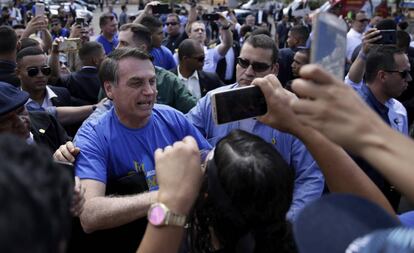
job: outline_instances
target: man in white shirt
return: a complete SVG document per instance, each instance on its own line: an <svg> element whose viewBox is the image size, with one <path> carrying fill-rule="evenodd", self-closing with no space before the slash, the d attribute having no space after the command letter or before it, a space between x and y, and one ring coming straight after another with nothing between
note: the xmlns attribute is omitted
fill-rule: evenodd
<svg viewBox="0 0 414 253"><path fill-rule="evenodd" d="M201 45L196 41L192 39L187 39L180 43L178 50L178 54L180 65L175 69L170 70L177 75L179 79L183 82L192 95L198 99L204 96L209 91L224 85L218 76L213 72L206 72L202 70L204 64L205 54L203 49Z"/></svg>
<svg viewBox="0 0 414 253"><path fill-rule="evenodd" d="M346 53L347 61L351 61L352 54L355 48L362 43L363 33L368 24L369 20L366 15L364 11L358 11L352 18L352 23L351 28L348 33L347 36L347 44Z"/></svg>

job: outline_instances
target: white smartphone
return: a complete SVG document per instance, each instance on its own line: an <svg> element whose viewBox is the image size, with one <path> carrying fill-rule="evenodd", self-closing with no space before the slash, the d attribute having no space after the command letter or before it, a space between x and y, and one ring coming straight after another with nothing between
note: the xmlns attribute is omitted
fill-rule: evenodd
<svg viewBox="0 0 414 253"><path fill-rule="evenodd" d="M314 28L311 47L311 63L315 63L324 66L322 67L342 81L344 78L344 74L346 54L346 44L347 26L344 21L333 14L325 12L318 14L313 23Z"/></svg>
<svg viewBox="0 0 414 253"><path fill-rule="evenodd" d="M39 2L35 4L35 15L38 16L44 16L45 14L45 5L46 4L42 3Z"/></svg>
<svg viewBox="0 0 414 253"><path fill-rule="evenodd" d="M211 99L212 109L213 118L216 124L223 124L248 118L251 118L263 115L267 112L267 105L263 94L261 90L258 86L251 85L247 86L223 91L219 91L211 95Z"/></svg>

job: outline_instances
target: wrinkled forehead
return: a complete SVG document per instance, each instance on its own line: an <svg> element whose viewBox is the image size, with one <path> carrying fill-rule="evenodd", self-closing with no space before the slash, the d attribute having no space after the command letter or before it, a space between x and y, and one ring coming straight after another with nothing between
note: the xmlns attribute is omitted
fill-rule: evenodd
<svg viewBox="0 0 414 253"><path fill-rule="evenodd" d="M205 26L204 23L196 22L194 22L191 27L191 31L195 31L201 28L203 30L205 30Z"/></svg>

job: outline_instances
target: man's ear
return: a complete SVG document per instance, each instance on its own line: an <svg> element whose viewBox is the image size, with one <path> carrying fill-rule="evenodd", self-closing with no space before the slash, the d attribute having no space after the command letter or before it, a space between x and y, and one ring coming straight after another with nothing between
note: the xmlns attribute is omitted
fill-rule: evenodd
<svg viewBox="0 0 414 253"><path fill-rule="evenodd" d="M104 81L104 84L105 92L108 98L112 100L113 98L113 86L111 82L109 81Z"/></svg>
<svg viewBox="0 0 414 253"><path fill-rule="evenodd" d="M16 44L16 50L19 51L21 47L21 42L19 39Z"/></svg>
<svg viewBox="0 0 414 253"><path fill-rule="evenodd" d="M279 68L279 64L278 63L274 63L272 66L271 72L274 74L276 75L274 76L278 76Z"/></svg>

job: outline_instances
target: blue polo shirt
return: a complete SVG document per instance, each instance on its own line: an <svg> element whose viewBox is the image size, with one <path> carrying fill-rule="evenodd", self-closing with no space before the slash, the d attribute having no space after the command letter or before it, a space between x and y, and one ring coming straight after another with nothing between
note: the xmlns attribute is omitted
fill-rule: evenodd
<svg viewBox="0 0 414 253"><path fill-rule="evenodd" d="M152 51L151 49L150 53L154 58L154 65L165 69L168 70L172 69L176 67L176 65L175 61L171 52L167 47L163 46L162 46L158 48L152 48Z"/></svg>
<svg viewBox="0 0 414 253"><path fill-rule="evenodd" d="M103 35L99 35L97 39L95 40L98 42L102 45L105 51L106 56L107 55L113 51L117 46L119 42L118 38L118 34L117 36L116 34L111 42L106 39Z"/></svg>

